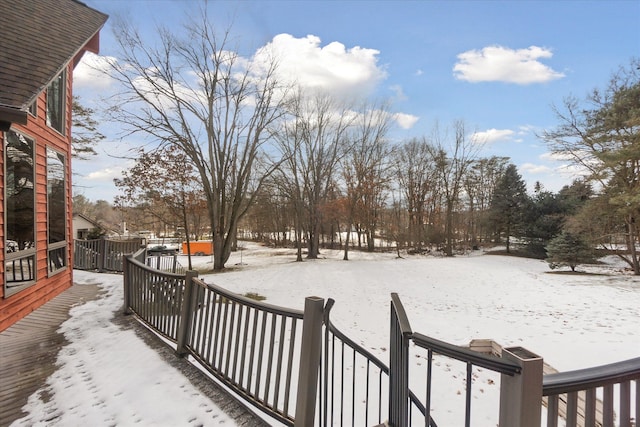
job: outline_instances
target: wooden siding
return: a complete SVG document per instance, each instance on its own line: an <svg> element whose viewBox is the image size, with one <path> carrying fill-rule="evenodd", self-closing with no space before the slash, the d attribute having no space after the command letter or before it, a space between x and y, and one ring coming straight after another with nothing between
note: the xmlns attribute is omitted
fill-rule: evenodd
<svg viewBox="0 0 640 427"><path fill-rule="evenodd" d="M67 66L65 130L63 135L46 125L46 90L39 95L37 103L37 117L29 116L27 126L15 125L11 127L34 139L35 143L36 224L36 284L5 298L3 285L0 290L0 331L4 330L71 286L73 277L72 240L71 148L72 65ZM66 190L67 232L68 245L67 256L67 268L51 276L48 275L47 252L48 254L46 151L48 147L66 155ZM4 240L4 179L3 175L0 210L0 251L2 280L4 285ZM4 139L2 140L1 170L4 176Z"/></svg>

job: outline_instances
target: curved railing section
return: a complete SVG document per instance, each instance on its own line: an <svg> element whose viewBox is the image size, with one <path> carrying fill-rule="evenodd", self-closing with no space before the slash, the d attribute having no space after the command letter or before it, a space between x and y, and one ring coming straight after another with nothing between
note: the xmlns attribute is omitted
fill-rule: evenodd
<svg viewBox="0 0 640 427"><path fill-rule="evenodd" d="M190 354L213 375L252 404L285 424L293 424L295 412L295 398L302 329L303 312L263 303L235 294L217 286L194 278L193 304L195 309L190 316L192 325L186 346Z"/></svg>
<svg viewBox="0 0 640 427"><path fill-rule="evenodd" d="M548 398L547 409L547 427L557 427L560 419L566 419L566 427L583 426L613 426L614 422L621 427L633 427L640 419L640 357L597 367L545 375L543 381L543 395Z"/></svg>
<svg viewBox="0 0 640 427"><path fill-rule="evenodd" d="M300 356L303 312L264 303L236 294L198 279L196 272L188 272L184 275L168 273L153 269L142 262L143 254L138 253L125 258L125 309L136 314L139 319L155 331L175 344L178 354L192 356L200 366L248 402L286 425L293 425L296 407L296 393Z"/></svg>
<svg viewBox="0 0 640 427"><path fill-rule="evenodd" d="M185 288L185 276L156 270L144 264L144 261L140 261L141 255L145 251L140 251L125 258L124 265L125 297L125 309L136 314L143 322L174 343L177 342L179 325L183 303L183 295Z"/></svg>

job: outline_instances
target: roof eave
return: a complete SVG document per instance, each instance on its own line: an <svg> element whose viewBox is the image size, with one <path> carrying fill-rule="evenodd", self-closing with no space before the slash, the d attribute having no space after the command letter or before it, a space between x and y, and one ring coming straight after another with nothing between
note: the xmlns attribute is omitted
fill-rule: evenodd
<svg viewBox="0 0 640 427"><path fill-rule="evenodd" d="M24 125L28 124L27 123L28 112L17 108L8 106L0 105L0 127L3 130L8 130L12 122L13 123ZM8 126L5 124L8 123Z"/></svg>

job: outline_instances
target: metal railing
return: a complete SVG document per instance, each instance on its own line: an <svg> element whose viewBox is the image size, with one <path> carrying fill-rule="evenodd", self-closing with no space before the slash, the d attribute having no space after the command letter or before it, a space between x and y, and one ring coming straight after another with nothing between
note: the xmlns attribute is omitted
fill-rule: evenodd
<svg viewBox="0 0 640 427"><path fill-rule="evenodd" d="M294 425L297 395L299 363L303 345L302 332L304 312L270 305L236 294L197 278L197 273L190 271L183 275L161 272L139 261L144 256L139 253L125 257L124 283L125 287L125 310L135 313L143 322L175 344L177 353L181 355L191 355L201 366L247 401L286 425ZM321 299L320 310L324 303Z"/></svg>
<svg viewBox="0 0 640 427"><path fill-rule="evenodd" d="M371 427L372 423L381 424L388 418L389 398L389 368L377 357L336 328L330 319L330 311L334 304L334 299L328 299L324 314L324 331L323 356L320 370L321 384L318 421L320 426L339 425ZM413 393L409 392L410 404L424 416L424 407Z"/></svg>
<svg viewBox="0 0 640 427"><path fill-rule="evenodd" d="M124 305L126 311L135 313L142 321L166 338L172 341L177 342L183 304L183 295L185 291L186 276L177 274L163 272L149 267L137 259L140 255L130 255L125 257L124 266Z"/></svg>
<svg viewBox="0 0 640 427"><path fill-rule="evenodd" d="M303 312L262 303L230 292L219 287L194 278L191 303L193 310L189 310L186 318L191 320L190 332L184 346L185 350L200 362L210 373L254 405L285 424L291 424L294 419L296 382L294 376L300 354Z"/></svg>
<svg viewBox="0 0 640 427"><path fill-rule="evenodd" d="M545 375L543 382L543 395L548 397L547 416L547 427L557 427L559 418L565 418L567 427L594 427L598 426L609 427L616 425L620 427L630 427L637 426L640 419L640 357L629 360L591 368Z"/></svg>
<svg viewBox="0 0 640 427"><path fill-rule="evenodd" d="M465 408L451 408L456 413L465 413L464 424L467 427L471 425L471 409L474 367L485 369L502 374L500 415L501 425L518 426L535 425L535 421L524 424L520 422L528 416L514 412L514 403L527 402L527 398L509 391L509 377L523 377L523 365L515 361L479 353L466 348L447 343L412 331L408 318L398 295L394 293L391 297L390 371L390 393L389 424L395 427L413 426L414 418L409 407L409 343L413 342L415 346L427 350L426 385L422 425L435 427L435 422L431 417L432 401L433 358L435 354L463 362L466 366L465 391ZM535 397L535 386L532 393ZM506 407L506 413L502 412Z"/></svg>
<svg viewBox="0 0 640 427"><path fill-rule="evenodd" d="M150 255L146 257L146 265L160 271L169 272L177 274L186 275L186 269L178 262L176 254L168 255L164 255L160 254L158 255Z"/></svg>
<svg viewBox="0 0 640 427"><path fill-rule="evenodd" d="M233 293L197 278L197 273L190 271L183 275L159 271L145 264L145 249L124 259L125 310L133 312L150 327L174 343L178 354L193 356L196 362L245 400L285 425L306 426L370 426L386 422L393 427L419 425L438 427L431 417L434 356L450 358L466 364L465 408L450 408L465 415L464 426L471 426L474 369L480 368L500 374L499 426L537 427L541 426L542 396L548 398L547 427L558 426L558 418L566 418L566 426L602 427L635 427L640 415L640 358L593 368L543 376L542 358L520 347L504 348L500 358L441 341L413 331L397 293L391 295L390 370L381 360L337 329L330 319L330 313L335 301L312 297L306 299L304 312L262 303ZM427 351L425 404L409 389L409 357L416 350Z"/></svg>

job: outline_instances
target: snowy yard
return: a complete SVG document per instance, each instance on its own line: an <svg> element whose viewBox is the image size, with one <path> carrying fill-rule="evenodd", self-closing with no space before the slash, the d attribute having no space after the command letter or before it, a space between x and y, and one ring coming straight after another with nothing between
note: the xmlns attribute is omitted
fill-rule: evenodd
<svg viewBox="0 0 640 427"><path fill-rule="evenodd" d="M405 306L413 330L454 344L466 345L475 338L490 338L504 346L521 346L544 357L545 361L561 371L590 367L640 356L640 278L621 273L622 266L611 258L606 265L578 268L595 274L556 274L542 261L478 253L452 258L413 256L397 259L394 253L372 254L350 251L351 262L342 261L342 252L325 250L321 259L296 264L293 250L269 249L250 243L244 243L244 251L233 253L225 273L200 275L209 283L214 283L238 293L254 292L265 296L267 303L301 309L307 295L336 299L331 319L341 330L382 359L388 361L390 292L397 292ZM70 343L59 355L59 369L50 379L48 400L36 392L25 409L30 415L14 425L130 425L233 425L233 421L219 411L130 331L123 331L108 321L122 305L122 276L75 271L76 283L100 283L107 292L102 299L74 308L71 319L63 325L62 330ZM433 381L436 398L432 415L441 426L459 425L464 400L464 366L444 359L434 361L438 377ZM495 375L481 371L474 373L473 425L480 427L496 424L498 382ZM194 266L199 269L212 268L212 257L194 257ZM423 371L424 360L418 352L412 359L412 372ZM58 407L59 415L54 423L45 422L46 408ZM419 387L419 377L410 380ZM186 257L180 257L180 262L187 266Z"/></svg>

